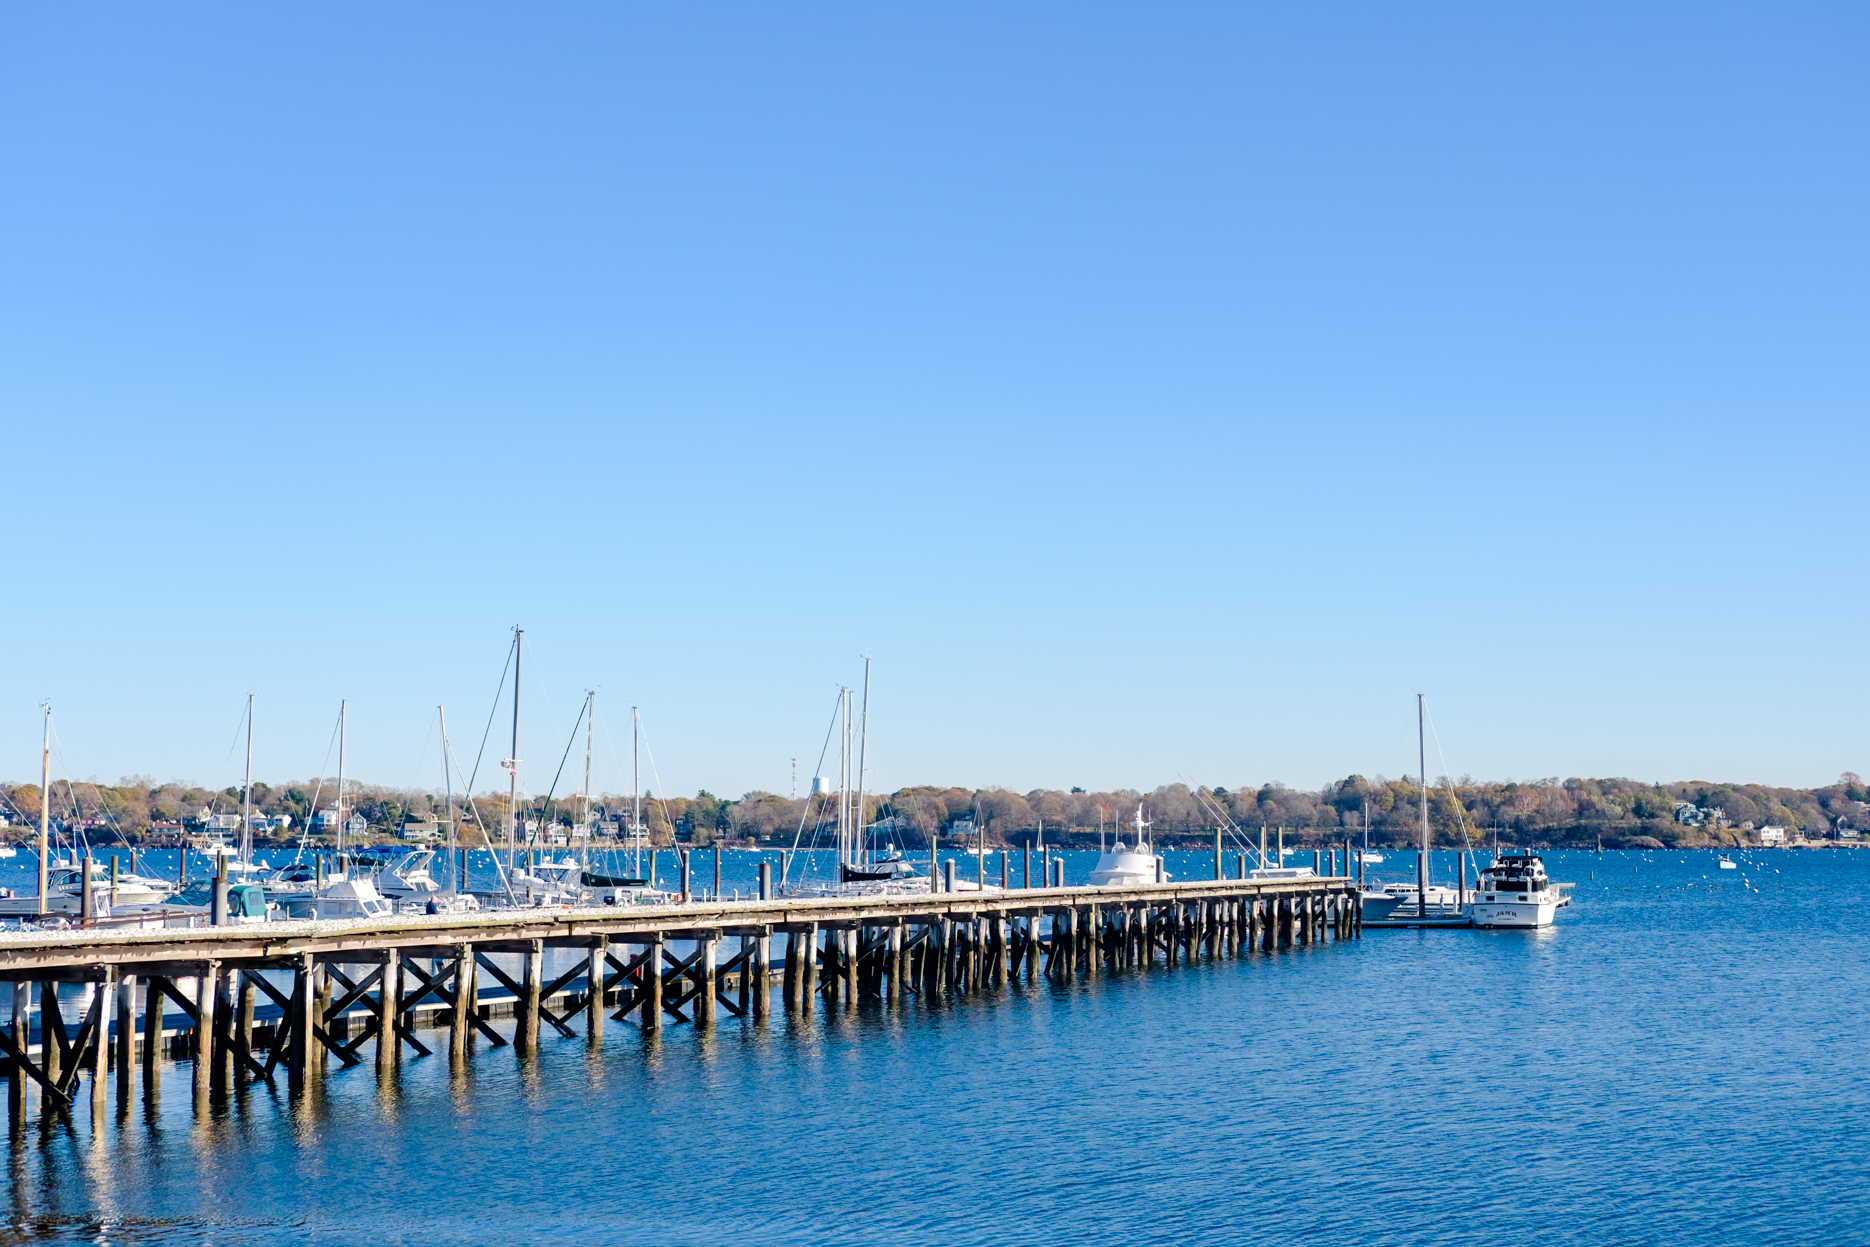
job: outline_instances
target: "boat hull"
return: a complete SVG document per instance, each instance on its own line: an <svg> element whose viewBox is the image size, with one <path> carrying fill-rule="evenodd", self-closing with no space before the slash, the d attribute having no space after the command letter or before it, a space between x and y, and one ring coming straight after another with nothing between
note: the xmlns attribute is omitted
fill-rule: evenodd
<svg viewBox="0 0 1870 1247"><path fill-rule="evenodd" d="M1471 906L1475 926L1489 928L1538 928L1552 925L1558 903L1550 898L1506 901L1478 901Z"/></svg>

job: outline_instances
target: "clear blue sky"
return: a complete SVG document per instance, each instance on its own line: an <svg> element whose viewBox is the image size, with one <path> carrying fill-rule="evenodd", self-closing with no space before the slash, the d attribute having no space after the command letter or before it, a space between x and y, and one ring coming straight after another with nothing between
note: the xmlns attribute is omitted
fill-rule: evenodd
<svg viewBox="0 0 1870 1247"><path fill-rule="evenodd" d="M809 774L839 683L875 653L872 770L879 784L1131 785L1321 781L1414 767L1413 693L1425 689L1453 772L1819 783L1870 765L1865 716L1869 15L1860 5L450 5L13 5L0 12L0 368L10 542L0 692L0 776L37 777L38 701L53 698L65 762L78 775L237 780L230 744L245 694L259 694L258 772L274 779L317 774L340 697L351 699L352 773L387 784L434 782L433 706L447 703L458 752L471 755L514 623L529 632L527 787L542 787L588 686L600 689L600 784L627 785L627 706L641 704L668 789L786 789L791 757Z"/></svg>

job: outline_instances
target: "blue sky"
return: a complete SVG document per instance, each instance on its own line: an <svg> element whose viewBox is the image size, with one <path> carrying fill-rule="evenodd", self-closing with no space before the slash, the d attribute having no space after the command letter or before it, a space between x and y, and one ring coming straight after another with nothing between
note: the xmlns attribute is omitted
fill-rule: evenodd
<svg viewBox="0 0 1870 1247"><path fill-rule="evenodd" d="M561 751L586 687L600 691L599 784L626 785L628 705L641 705L667 789L786 790L791 757L809 775L836 692L874 653L872 768L881 786L1319 782L1414 766L1413 693L1427 691L1450 769L1479 776L1620 775L1815 784L1866 765L1863 563L1870 16L1855 5L552 6L178 6L10 6L0 25L0 381L12 537L0 688L0 775L36 777L39 700L54 699L64 764L76 775L236 780L230 744L246 693L258 694L257 771L277 779L318 773L340 697L350 699L352 772L385 784L435 783L433 707L446 702L458 753L479 737L513 624L528 630L527 787Z"/></svg>

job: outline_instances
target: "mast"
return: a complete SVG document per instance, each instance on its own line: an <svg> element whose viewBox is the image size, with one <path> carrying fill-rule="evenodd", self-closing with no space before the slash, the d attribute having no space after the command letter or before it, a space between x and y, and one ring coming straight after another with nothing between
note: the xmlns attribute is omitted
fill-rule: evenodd
<svg viewBox="0 0 1870 1247"><path fill-rule="evenodd" d="M517 801L517 789L521 708L521 667L523 659L523 630L515 627L515 690L514 694L511 753L506 763L510 778L509 793L508 847L507 867L510 872L513 868L519 816Z"/></svg>
<svg viewBox="0 0 1870 1247"><path fill-rule="evenodd" d="M635 855L633 870L633 878L644 878L641 872L642 844L640 774L639 768L640 756L640 707L632 706L633 735L633 762L632 766L633 788L632 839Z"/></svg>
<svg viewBox="0 0 1870 1247"><path fill-rule="evenodd" d="M840 709L841 717L838 828L838 859L841 865L852 862L850 823L851 719L851 691L848 687L840 686Z"/></svg>
<svg viewBox="0 0 1870 1247"><path fill-rule="evenodd" d="M47 913L49 834L49 807L50 803L49 758L50 700L42 704L44 715L42 763L41 812L38 845L38 914L42 916ZM185 841L181 852L186 855L187 849Z"/></svg>
<svg viewBox="0 0 1870 1247"><path fill-rule="evenodd" d="M867 751L867 726L868 694L870 679L871 656L865 655L862 713L858 749L858 785L855 815L855 826L856 836L866 851L871 847L865 837L865 797L866 781L865 766Z"/></svg>
<svg viewBox="0 0 1870 1247"><path fill-rule="evenodd" d="M1418 693L1418 722L1421 795L1420 803L1421 819L1421 848L1418 859L1418 900L1420 915L1427 916L1426 893L1428 882L1429 828L1426 777L1425 744L1425 706L1424 695Z"/></svg>
<svg viewBox="0 0 1870 1247"><path fill-rule="evenodd" d="M251 783L254 694L250 693L247 710L247 732L245 777L243 791L241 862L243 866L251 865Z"/></svg>
<svg viewBox="0 0 1870 1247"><path fill-rule="evenodd" d="M343 800L344 790L344 761L346 737L346 722L347 700L341 700L339 735L337 791L336 803L337 815L335 851L341 854L344 849L345 824Z"/></svg>
<svg viewBox="0 0 1870 1247"><path fill-rule="evenodd" d="M588 871L591 831L591 780L594 727L594 713L595 691L588 691L586 712L587 742L585 761L583 801L583 846L584 866Z"/></svg>
<svg viewBox="0 0 1870 1247"><path fill-rule="evenodd" d="M456 836L452 797L448 744L445 722L445 708L438 704L438 717L441 742L441 758L443 765L446 816L448 821L448 833L447 846L449 871L456 871ZM458 876L455 881L457 894L460 890L463 880Z"/></svg>

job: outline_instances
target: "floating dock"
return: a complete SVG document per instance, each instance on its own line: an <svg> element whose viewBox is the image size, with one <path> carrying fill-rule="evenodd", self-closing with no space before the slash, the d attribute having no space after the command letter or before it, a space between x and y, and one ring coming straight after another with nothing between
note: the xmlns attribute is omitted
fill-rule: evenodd
<svg viewBox="0 0 1870 1247"><path fill-rule="evenodd" d="M1355 884L1344 876L1265 881L1234 879L1136 886L1014 889L695 903L650 907L544 909L351 921L305 921L189 929L22 931L0 935L0 983L11 984L11 1008L0 1016L0 1041L12 1121L23 1121L31 1089L43 1112L66 1113L87 1093L101 1112L114 1069L120 1103L129 1103L133 1071L141 1066L145 1095L159 1095L164 1056L191 1057L197 1109L225 1100L230 1087L285 1080L295 1094L316 1083L332 1065L358 1067L368 1046L379 1075L393 1075L400 1060L447 1053L458 1062L477 1044L532 1054L544 1033L601 1042L605 1021L632 1022L642 1029L768 1018L776 992L785 1011L848 1007L865 998L893 1008L908 998L992 991L1020 978L1062 981L1359 937L1363 924ZM548 953L572 964L548 982ZM511 1014L510 1036L489 1022ZM81 1013L74 1027L63 1016L66 1003Z"/></svg>

